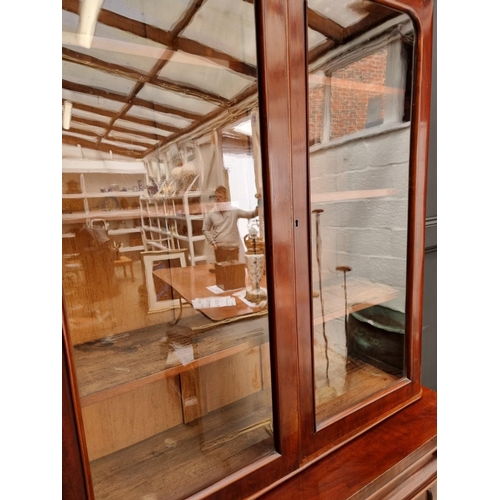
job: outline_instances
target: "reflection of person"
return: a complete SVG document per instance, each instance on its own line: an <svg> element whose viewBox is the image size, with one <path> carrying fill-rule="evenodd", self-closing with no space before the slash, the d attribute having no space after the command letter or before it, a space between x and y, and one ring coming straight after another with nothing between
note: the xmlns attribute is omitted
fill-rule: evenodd
<svg viewBox="0 0 500 500"><path fill-rule="evenodd" d="M210 211L204 221L203 228L203 233L209 244L213 245L216 261L220 262L234 260L238 260L240 237L237 225L238 218L245 218L250 219L258 216L258 207L253 211L246 211L234 207L228 202L227 191L224 186L218 186L215 191L215 198L216 204Z"/></svg>

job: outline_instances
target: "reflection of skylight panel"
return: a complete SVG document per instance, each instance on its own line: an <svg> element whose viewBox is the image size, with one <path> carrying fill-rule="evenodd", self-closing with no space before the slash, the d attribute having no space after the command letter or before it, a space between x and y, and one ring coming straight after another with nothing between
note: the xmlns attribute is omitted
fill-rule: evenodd
<svg viewBox="0 0 500 500"><path fill-rule="evenodd" d="M256 67L256 53L255 30L254 8L252 4L243 1L227 0L206 0L188 27L181 34L186 37L197 41L205 45L232 56L236 59ZM225 33L221 37L221 31Z"/></svg>
<svg viewBox="0 0 500 500"><path fill-rule="evenodd" d="M157 143L157 140L148 138L143 136L112 131L108 134L108 138L119 140L128 140L133 141L140 142L153 145Z"/></svg>
<svg viewBox="0 0 500 500"><path fill-rule="evenodd" d="M71 128L92 132L99 135L103 135L105 133L106 129L104 128L93 126L82 122L78 122L74 120L73 120L71 124Z"/></svg>
<svg viewBox="0 0 500 500"><path fill-rule="evenodd" d="M78 103L102 109L116 112L121 110L124 106L124 103L105 98L104 97L87 94L84 94L79 92L75 92L62 88L62 99L71 101L74 104Z"/></svg>
<svg viewBox="0 0 500 500"><path fill-rule="evenodd" d="M91 142L96 143L97 139L97 138L82 134L80 134L69 131L68 132L64 131L63 134L63 136L69 136L85 140Z"/></svg>
<svg viewBox="0 0 500 500"><path fill-rule="evenodd" d="M128 95L137 83L133 80L113 75L106 72L102 71L83 65L62 61L62 70L63 78L72 82L118 93Z"/></svg>
<svg viewBox="0 0 500 500"><path fill-rule="evenodd" d="M309 51L319 45L326 40L326 37L320 33L310 28L308 28L308 43Z"/></svg>
<svg viewBox="0 0 500 500"><path fill-rule="evenodd" d="M117 120L114 125L131 130L135 130L153 134L156 134L161 136L168 137L173 133L168 131L155 128L156 127L149 126L128 121L124 120Z"/></svg>
<svg viewBox="0 0 500 500"><path fill-rule="evenodd" d="M104 0L102 8L119 14L125 17L169 31L173 28L185 11L187 3L186 0L149 0L146 2L143 0L128 0L125 2L122 0ZM168 15L162 15L163 12L168 12Z"/></svg>
<svg viewBox="0 0 500 500"><path fill-rule="evenodd" d="M205 64L202 58L194 57L181 53L176 53L159 74L160 78L165 78L180 84L194 85L199 89L205 90L216 95L220 95L227 99L231 99L237 94L254 82L254 78L244 76L224 68L211 64Z"/></svg>
<svg viewBox="0 0 500 500"><path fill-rule="evenodd" d="M113 145L117 147L122 147L138 151L144 151L148 148L141 146L135 145L123 142L117 141L112 141L107 139L103 139L100 144L106 144Z"/></svg>
<svg viewBox="0 0 500 500"><path fill-rule="evenodd" d="M169 106L178 109L200 114L207 114L218 107L214 104L203 100L153 86L153 85L146 84L137 95L137 97L147 100L160 103L165 106Z"/></svg>
<svg viewBox="0 0 500 500"><path fill-rule="evenodd" d="M86 118L91 120L95 120L101 122L106 125L110 123L110 117L101 115L99 114L77 109L74 106L72 110L72 115L73 119L80 117L81 118Z"/></svg>
<svg viewBox="0 0 500 500"><path fill-rule="evenodd" d="M141 118L168 125L179 128L184 128L190 125L192 122L181 117L170 114L163 113L139 106L134 106L128 111L127 116L132 116Z"/></svg>
<svg viewBox="0 0 500 500"><path fill-rule="evenodd" d="M360 21L367 16L367 12L362 12L361 1L356 2L355 0L337 0L333 3L332 0L308 0L308 7L317 12L325 17L334 21L338 24L345 28ZM359 11L354 9L357 3L359 7Z"/></svg>

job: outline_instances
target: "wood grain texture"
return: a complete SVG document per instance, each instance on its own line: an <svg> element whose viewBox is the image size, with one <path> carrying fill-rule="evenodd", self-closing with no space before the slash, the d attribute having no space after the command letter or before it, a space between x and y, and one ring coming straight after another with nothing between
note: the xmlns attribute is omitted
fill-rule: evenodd
<svg viewBox="0 0 500 500"><path fill-rule="evenodd" d="M369 498L407 469L422 459L426 463L431 460L437 444L437 394L425 388L422 398L342 447L301 471L287 481L267 492L250 497L265 500L281 500L286 497L296 500L359 500ZM429 477L435 476L435 460L434 466L427 470ZM392 486L396 487L400 484L396 481ZM415 491L419 490L416 483ZM407 498L400 496L395 498Z"/></svg>
<svg viewBox="0 0 500 500"><path fill-rule="evenodd" d="M62 355L62 463L62 497L66 500L84 500L88 498L84 468L81 454L78 429L70 386L71 387L66 354L63 344Z"/></svg>
<svg viewBox="0 0 500 500"><path fill-rule="evenodd" d="M180 375L184 419L186 423L256 392L262 390L263 386L262 381L260 348L258 346L223 359L203 366L198 369L185 372Z"/></svg>
<svg viewBox="0 0 500 500"><path fill-rule="evenodd" d="M93 460L143 440L165 430L179 425L182 421L181 395L178 379L175 377L162 380L83 408L82 410L89 460Z"/></svg>
<svg viewBox="0 0 500 500"><path fill-rule="evenodd" d="M258 460L274 455L274 446L268 425L270 417L270 392L262 391L226 407L188 425L181 425L156 435L128 448L91 462L95 499L146 498L148 494L157 499L184 498Z"/></svg>
<svg viewBox="0 0 500 500"><path fill-rule="evenodd" d="M179 295L190 303L196 298L231 296L236 291L233 290L219 294L210 292L207 287L216 285L216 273L209 272L210 268L214 269L212 265L198 265L192 266L156 270L153 274L169 285L173 287ZM267 308L267 304L263 307L250 307L243 302L238 298L236 298L236 305L232 306L212 308L200 309L200 311L213 321L221 321L240 316L244 316L260 312Z"/></svg>
<svg viewBox="0 0 500 500"><path fill-rule="evenodd" d="M255 317L241 322L222 325L205 331L193 332L188 325L195 326L205 321L199 317L185 318L175 326L159 325L112 337L107 337L101 341L75 346L73 350L82 404L86 406L134 389L140 386L160 380L244 351L267 341L267 317Z"/></svg>

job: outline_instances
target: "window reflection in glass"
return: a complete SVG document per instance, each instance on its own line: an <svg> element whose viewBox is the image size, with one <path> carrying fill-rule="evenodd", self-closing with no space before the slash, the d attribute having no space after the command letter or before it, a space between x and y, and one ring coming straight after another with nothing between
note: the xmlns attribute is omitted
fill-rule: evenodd
<svg viewBox="0 0 500 500"><path fill-rule="evenodd" d="M309 34L309 164L311 211L312 284L316 419L318 426L324 425L341 412L387 388L405 376L405 310L410 127L409 122L413 43L413 27L408 17L379 5L366 2L347 5L339 1L310 0L308 4Z"/></svg>
<svg viewBox="0 0 500 500"><path fill-rule="evenodd" d="M183 498L274 452L264 240L254 10L252 3L215 0L192 3L176 0L161 3L105 0L88 27L82 21L78 2L63 2L63 71L62 94L64 108L62 177L63 291L95 498Z"/></svg>

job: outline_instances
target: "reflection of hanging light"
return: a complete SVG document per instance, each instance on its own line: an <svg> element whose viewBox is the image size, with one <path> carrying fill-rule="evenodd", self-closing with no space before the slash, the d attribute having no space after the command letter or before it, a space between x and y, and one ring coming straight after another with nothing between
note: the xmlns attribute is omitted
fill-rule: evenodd
<svg viewBox="0 0 500 500"><path fill-rule="evenodd" d="M80 6L78 32L78 41L79 45L88 49L91 48L97 22L97 19L103 3L103 0L80 0Z"/></svg>
<svg viewBox="0 0 500 500"><path fill-rule="evenodd" d="M71 118L72 106L72 102L68 101L64 101L63 116L63 129L68 130L70 129Z"/></svg>

